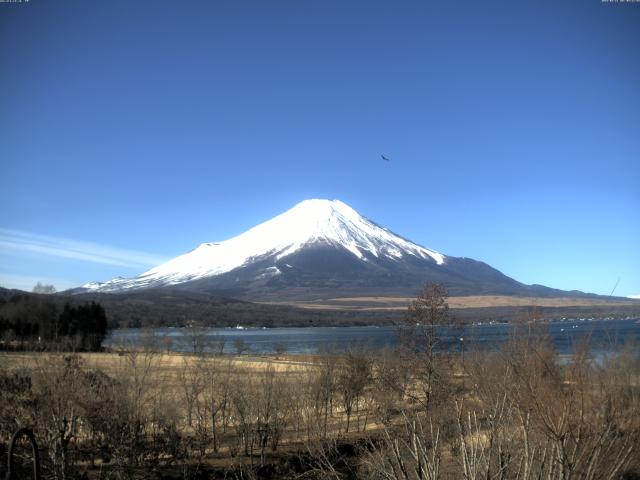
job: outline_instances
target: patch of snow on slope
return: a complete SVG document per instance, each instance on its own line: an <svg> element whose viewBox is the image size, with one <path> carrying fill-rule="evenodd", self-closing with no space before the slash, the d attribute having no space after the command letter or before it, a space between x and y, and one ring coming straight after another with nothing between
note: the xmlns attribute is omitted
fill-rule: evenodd
<svg viewBox="0 0 640 480"><path fill-rule="evenodd" d="M274 266L265 269L257 278L260 279L264 278L273 277L281 274L282 273L278 267Z"/></svg>

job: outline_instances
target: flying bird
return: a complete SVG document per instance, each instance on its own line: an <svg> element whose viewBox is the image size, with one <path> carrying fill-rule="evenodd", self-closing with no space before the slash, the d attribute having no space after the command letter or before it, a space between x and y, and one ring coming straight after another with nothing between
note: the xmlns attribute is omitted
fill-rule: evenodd
<svg viewBox="0 0 640 480"><path fill-rule="evenodd" d="M389 158L384 155L381 155L381 158L385 161L389 162L390 160Z"/></svg>

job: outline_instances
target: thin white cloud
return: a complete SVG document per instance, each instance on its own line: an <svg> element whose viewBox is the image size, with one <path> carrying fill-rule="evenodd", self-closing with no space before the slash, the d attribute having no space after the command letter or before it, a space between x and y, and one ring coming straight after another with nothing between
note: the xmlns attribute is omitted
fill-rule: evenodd
<svg viewBox="0 0 640 480"><path fill-rule="evenodd" d="M626 298L636 299L640 299L640 294L636 294L634 295L630 295Z"/></svg>
<svg viewBox="0 0 640 480"><path fill-rule="evenodd" d="M35 234L28 232L0 228L0 249L13 251L33 253L45 256L66 258L95 263L135 268L155 266L167 260L149 253L122 249L105 245Z"/></svg>

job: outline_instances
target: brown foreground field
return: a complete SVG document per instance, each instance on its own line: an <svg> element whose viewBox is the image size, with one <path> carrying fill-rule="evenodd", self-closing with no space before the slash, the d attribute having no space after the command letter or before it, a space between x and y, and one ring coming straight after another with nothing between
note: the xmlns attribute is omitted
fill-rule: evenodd
<svg viewBox="0 0 640 480"><path fill-rule="evenodd" d="M33 429L40 443L45 478L59 480L79 478L112 479L304 478L359 479L631 479L640 476L640 363L632 345L597 363L589 356L586 344L568 359L557 356L541 331L534 334L528 329L497 352L475 351L472 345L464 355L434 355L431 337L419 348L371 351L359 350L338 354L266 357L167 354L153 349L115 353L0 353L0 450L5 448L12 432L25 425Z"/></svg>
<svg viewBox="0 0 640 480"><path fill-rule="evenodd" d="M314 355L274 355L260 356L238 355L195 355L186 353L154 351L153 356L154 370L164 378L177 378L185 364L190 364L196 361L204 362L207 368L218 369L232 364L234 371L248 374L260 372L271 369L277 372L291 373L309 371L316 367L318 357ZM130 350L125 352L79 352L74 354L81 362L85 369L99 370L109 374L116 374L130 363L132 355L149 355L149 351L141 350ZM43 352L39 353L29 352L0 352L5 371L37 368L43 365L53 364L70 353Z"/></svg>

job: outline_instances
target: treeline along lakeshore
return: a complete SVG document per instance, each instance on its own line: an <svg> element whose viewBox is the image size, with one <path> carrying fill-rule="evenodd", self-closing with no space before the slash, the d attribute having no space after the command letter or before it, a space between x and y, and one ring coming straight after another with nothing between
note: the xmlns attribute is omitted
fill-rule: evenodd
<svg viewBox="0 0 640 480"><path fill-rule="evenodd" d="M180 327L195 325L214 327L234 327L239 324L244 326L271 327L289 326L293 327L320 326L393 325L402 321L406 313L406 308L395 309L332 309L319 307L311 309L288 305L277 305L248 302L229 297L181 290L163 289L114 294L91 293L76 295L61 294L51 295L38 295L0 288L0 317L7 306L18 302L48 305L59 313L67 303L75 306L95 302L105 309L109 328ZM547 319L560 319L564 317L583 318L623 318L629 316L640 316L640 302L612 303L603 305L567 306L511 306L467 308L451 308L451 315L463 322L492 321L507 322L531 316L533 309L539 317Z"/></svg>

